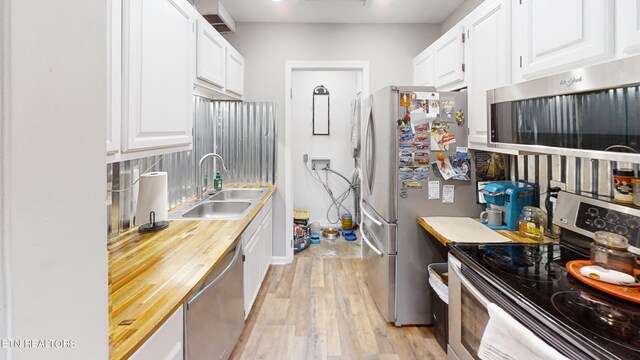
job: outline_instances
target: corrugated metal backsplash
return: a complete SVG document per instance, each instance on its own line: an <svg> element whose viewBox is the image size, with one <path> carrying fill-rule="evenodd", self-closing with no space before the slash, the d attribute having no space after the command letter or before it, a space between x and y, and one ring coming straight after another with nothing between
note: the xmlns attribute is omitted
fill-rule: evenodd
<svg viewBox="0 0 640 360"><path fill-rule="evenodd" d="M154 170L168 172L168 194L170 207L178 206L195 195L196 184L195 173L198 159L206 153L216 152L224 158L229 172L223 174L224 185L239 184L275 184L276 155L276 125L277 113L275 103L245 103L212 101L195 95L194 142L193 150L120 162L107 165L107 180L109 192L110 202L108 206L108 236L113 237L133 227L137 195L137 185L132 185L142 172ZM211 159L204 166L204 174L212 174L220 166Z"/></svg>
<svg viewBox="0 0 640 360"><path fill-rule="evenodd" d="M612 199L614 194L612 173L613 169L630 166L638 174L638 164L630 164L624 165L611 161L555 155L520 155L511 157L511 180L524 180L537 183L540 187L541 203L544 203L545 194L550 180L560 181L567 184L567 191L583 195Z"/></svg>

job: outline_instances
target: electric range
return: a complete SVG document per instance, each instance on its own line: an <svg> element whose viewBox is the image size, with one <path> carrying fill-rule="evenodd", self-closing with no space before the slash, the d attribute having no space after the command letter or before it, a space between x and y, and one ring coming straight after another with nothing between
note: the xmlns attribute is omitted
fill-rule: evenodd
<svg viewBox="0 0 640 360"><path fill-rule="evenodd" d="M451 244L449 253L461 261L461 274L470 280L477 289L565 356L574 359L594 358L599 359L640 359L640 304L615 297L586 285L567 272L565 265L568 261L589 259L589 238L584 235L584 227L593 226L593 209L597 208L602 219L618 210L618 223L607 222L610 227L635 225L630 219L640 219L635 209L620 208L616 205L567 193L561 193L558 200L558 208L553 222L563 226L560 243L517 244ZM637 247L639 241L637 228L633 227L626 232L632 244ZM640 292L640 286L628 290Z"/></svg>

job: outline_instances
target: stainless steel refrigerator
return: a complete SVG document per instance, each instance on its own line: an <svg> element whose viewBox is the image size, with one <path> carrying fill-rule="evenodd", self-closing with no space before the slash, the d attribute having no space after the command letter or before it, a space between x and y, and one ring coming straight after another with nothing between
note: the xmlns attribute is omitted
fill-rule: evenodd
<svg viewBox="0 0 640 360"><path fill-rule="evenodd" d="M422 216L478 216L481 209L476 202L476 194L474 190L473 171L469 171L470 181L446 180L434 165L439 161L437 153L441 153L446 156L462 154L467 144L467 123L465 119L467 101L465 92L437 92L432 87L401 87L391 86L380 90L367 98L366 104L366 115L363 122L363 136L361 156L362 176L362 217L363 257L366 283L380 311L387 321L399 326L413 324L432 324L430 304L431 291L428 282L427 265L434 262L446 262L446 249L426 233L416 222L416 218ZM409 110L417 106L405 107L414 95L423 96L426 92L432 99L437 98L437 102L427 104L430 118L427 127L446 126L450 137L454 136L455 142L446 146L447 150L426 149L429 161L421 159L421 165L415 167L427 172L428 176L417 181L407 180L401 170L406 168L406 151L419 151L415 149L407 149L406 134L415 133L417 118ZM443 185L454 185L454 203L443 203ZM439 182L439 199L428 199L429 180ZM472 166L472 157L468 154L469 161ZM411 120L405 121L409 112Z"/></svg>

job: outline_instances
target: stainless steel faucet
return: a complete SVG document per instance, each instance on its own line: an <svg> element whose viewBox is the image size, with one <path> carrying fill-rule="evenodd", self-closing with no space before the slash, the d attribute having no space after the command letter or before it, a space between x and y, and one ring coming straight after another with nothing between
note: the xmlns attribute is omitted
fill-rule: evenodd
<svg viewBox="0 0 640 360"><path fill-rule="evenodd" d="M221 156L216 153L208 153L201 157L198 165L196 177L197 185L196 189L197 195L197 200L202 200L204 192L206 191L206 187L207 186L203 187L204 178L203 180L203 163L207 158L214 157L220 160L222 166L224 171L227 171L224 160Z"/></svg>

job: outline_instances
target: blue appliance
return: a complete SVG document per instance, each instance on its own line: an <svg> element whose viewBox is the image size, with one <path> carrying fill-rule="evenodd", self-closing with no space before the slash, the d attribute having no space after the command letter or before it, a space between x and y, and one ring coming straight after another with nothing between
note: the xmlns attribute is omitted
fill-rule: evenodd
<svg viewBox="0 0 640 360"><path fill-rule="evenodd" d="M533 202L534 189L531 185L521 182L505 181L489 182L482 190L483 196L487 203L487 208L496 208L502 210L502 225L498 226L484 224L490 228L495 229L518 230L518 219L524 206L531 206Z"/></svg>

